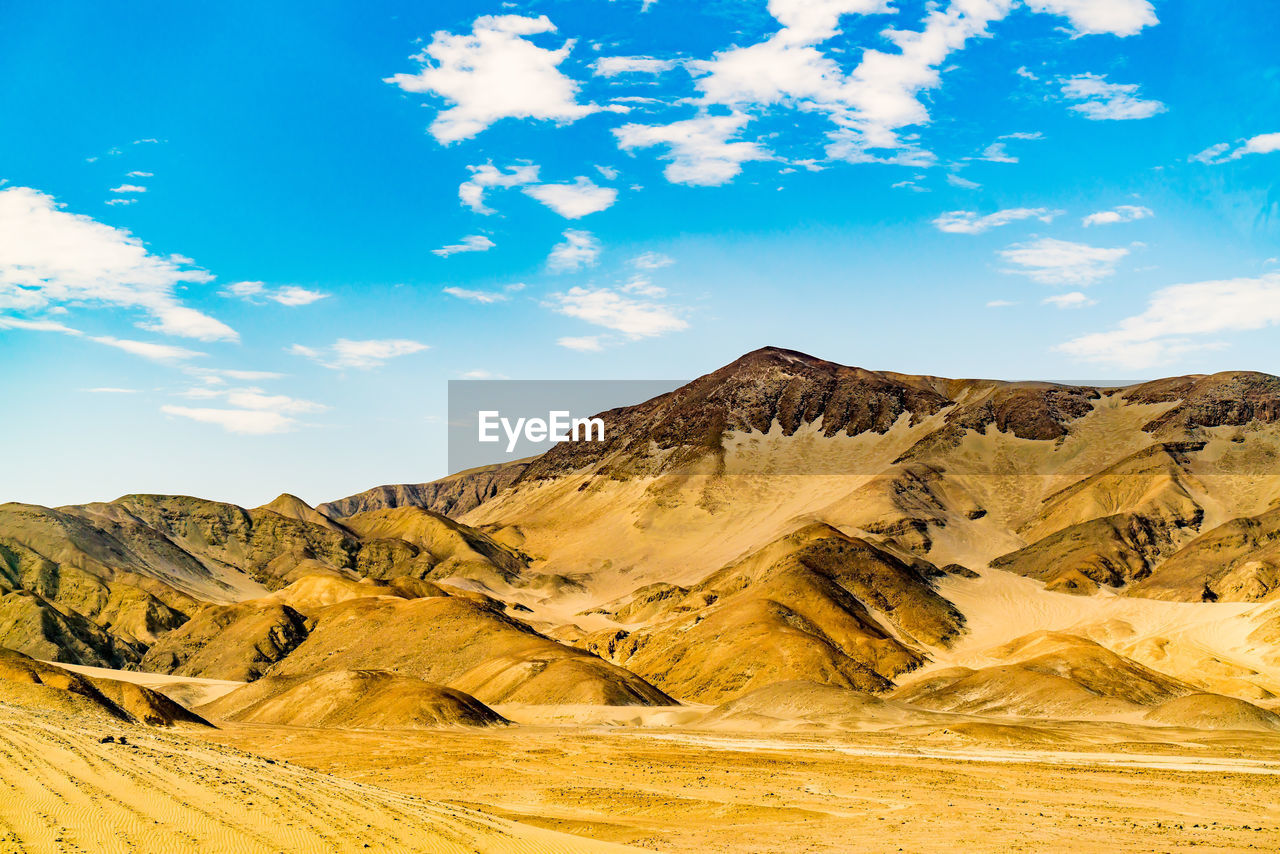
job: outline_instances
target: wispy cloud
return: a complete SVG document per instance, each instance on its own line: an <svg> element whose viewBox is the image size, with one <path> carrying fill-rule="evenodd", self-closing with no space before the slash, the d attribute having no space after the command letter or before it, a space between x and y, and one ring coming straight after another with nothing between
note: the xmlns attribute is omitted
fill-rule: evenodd
<svg viewBox="0 0 1280 854"><path fill-rule="evenodd" d="M0 328L16 329L29 331L54 332L77 336L83 335L81 331L68 326L60 322L47 319L27 319L15 317L0 316Z"/></svg>
<svg viewBox="0 0 1280 854"><path fill-rule="evenodd" d="M367 370L384 365L389 360L427 350L429 346L420 342L406 339L380 339L362 340L338 339L331 347L317 348L296 344L288 348L288 352L308 358L325 367L336 370L350 369Z"/></svg>
<svg viewBox="0 0 1280 854"><path fill-rule="evenodd" d="M496 167L491 163L467 166L472 176L460 185L458 192L461 203L475 212L487 215L495 213L493 209L484 204L486 192L492 188L511 188L536 183L539 179L539 167L531 163L518 163L503 169Z"/></svg>
<svg viewBox="0 0 1280 854"><path fill-rule="evenodd" d="M481 304L492 304L506 301L510 298L506 294L490 291L477 290L451 286L441 289L444 293L464 300Z"/></svg>
<svg viewBox="0 0 1280 854"><path fill-rule="evenodd" d="M460 242L441 247L436 250L431 250L431 255L438 255L443 258L458 254L458 252L487 252L498 245L482 234L469 234Z"/></svg>
<svg viewBox="0 0 1280 854"><path fill-rule="evenodd" d="M1166 111L1166 106L1158 100L1137 98L1140 84L1120 84L1107 82L1105 76L1087 73L1059 80L1062 95L1069 100L1078 101L1069 108L1091 120L1134 120L1147 119Z"/></svg>
<svg viewBox="0 0 1280 854"><path fill-rule="evenodd" d="M149 360L164 363L171 363L180 362L194 358L205 356L207 354L175 346L106 336L97 336L89 339L97 343L112 347Z"/></svg>
<svg viewBox="0 0 1280 854"><path fill-rule="evenodd" d="M640 56L616 56L600 58L591 65L595 76L610 77L626 74L659 74L677 67L678 63L672 60Z"/></svg>
<svg viewBox="0 0 1280 854"><path fill-rule="evenodd" d="M1095 305L1096 301L1082 292L1073 292L1048 296L1041 302L1062 309L1080 308Z"/></svg>
<svg viewBox="0 0 1280 854"><path fill-rule="evenodd" d="M1044 208L1011 208L997 211L986 215L981 215L971 211L953 211L942 214L931 222L938 230L949 233L968 234L981 234L991 229L1009 224L1020 220L1036 219L1047 224L1063 212Z"/></svg>
<svg viewBox="0 0 1280 854"><path fill-rule="evenodd" d="M580 352L599 352L603 350L603 345L602 336L584 336L576 337L571 336L567 337L562 337L557 340L557 344L562 347Z"/></svg>
<svg viewBox="0 0 1280 854"><path fill-rule="evenodd" d="M169 415L215 425L231 433L246 435L263 435L285 433L293 431L297 423L296 419L277 412L257 410L214 408L198 408L170 405L163 405L160 410Z"/></svg>
<svg viewBox="0 0 1280 854"><path fill-rule="evenodd" d="M1272 153L1280 150L1280 133L1269 133L1255 136L1232 143L1218 143L1190 157L1191 161L1215 165L1237 160L1248 155Z"/></svg>
<svg viewBox="0 0 1280 854"><path fill-rule="evenodd" d="M999 253L1006 262L1014 266L1004 272L1021 274L1041 283L1058 285L1062 284L1089 285L1114 274L1117 263L1130 252L1127 248L1104 248L1050 238L1042 238L1031 242L1012 245Z"/></svg>
<svg viewBox="0 0 1280 854"><path fill-rule="evenodd" d="M676 307L633 295L624 289L574 287L563 293L551 294L550 305L558 313L618 332L632 340L657 336L686 329L688 325Z"/></svg>
<svg viewBox="0 0 1280 854"><path fill-rule="evenodd" d="M496 245L492 240L483 235L470 235L463 238L460 243L449 245L433 250L432 253L440 257L448 257L454 254L474 252L483 252L487 251Z"/></svg>
<svg viewBox="0 0 1280 854"><path fill-rule="evenodd" d="M291 285L277 288L268 288L262 281L244 281L231 284L221 294L225 296L236 297L251 302L258 302L268 300L291 307L308 305L328 297L329 294L319 291Z"/></svg>
<svg viewBox="0 0 1280 854"><path fill-rule="evenodd" d="M638 269L651 271L669 266L675 263L676 260L665 254L651 251L647 251L631 259L630 263Z"/></svg>
<svg viewBox="0 0 1280 854"><path fill-rule="evenodd" d="M563 231L563 242L555 245L550 252L547 263L548 269L554 272L572 272L595 264L602 250L601 242L589 232L571 229Z"/></svg>
<svg viewBox="0 0 1280 854"><path fill-rule="evenodd" d="M1099 211L1085 216L1082 221L1082 225L1086 227L1121 223L1134 221L1154 216L1153 210L1144 206L1122 205L1105 211Z"/></svg>

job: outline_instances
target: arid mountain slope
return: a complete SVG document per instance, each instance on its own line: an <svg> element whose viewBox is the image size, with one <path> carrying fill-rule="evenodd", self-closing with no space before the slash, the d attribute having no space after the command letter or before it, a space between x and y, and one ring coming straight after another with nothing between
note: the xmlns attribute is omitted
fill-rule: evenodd
<svg viewBox="0 0 1280 854"><path fill-rule="evenodd" d="M347 520L358 534L287 494L256 510L187 497L131 495L112 502L53 509L21 504L0 505L0 643L35 656L76 664L111 667L135 666L150 653L145 667L172 673L184 667L186 656L173 657L177 647L184 645L204 658L224 661L215 667L193 664L191 674L215 672L228 678L245 678L273 660L272 643L256 648L280 619L267 618L268 627L223 631L244 616L237 603L286 587L300 577L323 575L350 580L443 577L510 579L524 567L524 558L478 531L417 507ZM205 648L216 636L219 649ZM245 644L233 649L237 636Z"/></svg>
<svg viewBox="0 0 1280 854"><path fill-rule="evenodd" d="M582 645L647 678L679 699L707 703L721 702L772 682L802 680L872 691L888 689L893 678L922 664L929 646L946 646L961 630L963 615L933 591L928 577L942 574L922 560L910 565L865 541L816 523L778 541L739 562L723 568L692 588L649 588L606 614L622 621L630 616L645 616L645 624L636 628L606 629L588 636Z"/></svg>
<svg viewBox="0 0 1280 854"><path fill-rule="evenodd" d="M384 670L461 690L487 703L666 705L673 701L637 675L582 651L542 636L522 622L504 614L500 606L456 596L432 596L409 600L375 597L348 600L317 611L308 638L268 672L272 678L300 680L333 670Z"/></svg>

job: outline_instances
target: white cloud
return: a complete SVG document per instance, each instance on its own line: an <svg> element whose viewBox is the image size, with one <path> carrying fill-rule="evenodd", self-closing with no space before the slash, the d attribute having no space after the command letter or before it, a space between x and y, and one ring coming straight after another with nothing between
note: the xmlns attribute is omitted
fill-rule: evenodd
<svg viewBox="0 0 1280 854"><path fill-rule="evenodd" d="M147 328L205 340L237 340L236 332L218 320L182 306L174 293L181 284L204 283L214 278L206 271L193 267L191 260L175 255L165 256L149 253L143 242L125 230L107 226L87 216L67 212L51 197L29 187L0 188L0 309L34 310L74 303L142 310L152 318Z"/></svg>
<svg viewBox="0 0 1280 854"><path fill-rule="evenodd" d="M280 413L268 411L233 409L197 408L165 405L160 408L166 414L216 425L231 433L250 435L264 435L291 432L296 424L296 420Z"/></svg>
<svg viewBox="0 0 1280 854"><path fill-rule="evenodd" d="M433 250L432 253L440 257L448 257L454 254L472 252L486 252L497 244L484 235L471 235L463 237L460 243L449 245Z"/></svg>
<svg viewBox="0 0 1280 854"><path fill-rule="evenodd" d="M649 57L631 57L617 56L599 58L592 66L595 76L614 77L621 74L658 74L675 68L678 64L673 60L666 60Z"/></svg>
<svg viewBox="0 0 1280 854"><path fill-rule="evenodd" d="M105 201L105 204L113 206L118 206L131 205L137 202L137 198L114 198Z"/></svg>
<svg viewBox="0 0 1280 854"><path fill-rule="evenodd" d="M154 320L140 322L138 326L149 331L206 341L227 340L235 340L238 336L229 326L214 318L189 307L174 304L156 306L150 310Z"/></svg>
<svg viewBox="0 0 1280 854"><path fill-rule="evenodd" d="M1104 248L1050 238L1042 238L1031 242L1012 245L999 254L1016 268L1004 271L1025 275L1040 283L1088 285L1114 274L1117 263L1129 253L1128 248Z"/></svg>
<svg viewBox="0 0 1280 854"><path fill-rule="evenodd" d="M555 245L550 252L547 263L549 269L555 272L572 272L595 264L602 249L600 241L589 232L571 229L563 231L563 242Z"/></svg>
<svg viewBox="0 0 1280 854"><path fill-rule="evenodd" d="M588 336L574 337L571 336L567 337L562 337L557 340L558 346L581 352L599 352L603 349L602 336Z"/></svg>
<svg viewBox="0 0 1280 854"><path fill-rule="evenodd" d="M316 402L298 399L282 395L270 395L257 388L228 390L223 395L229 404L237 408L276 412L284 414L303 414L323 411L329 408Z"/></svg>
<svg viewBox="0 0 1280 854"><path fill-rule="evenodd" d="M262 281L244 281L230 284L221 295L241 298L250 302L257 302L264 298L290 307L307 305L328 297L329 294L296 286L285 286L269 290Z"/></svg>
<svg viewBox="0 0 1280 854"><path fill-rule="evenodd" d="M953 173L948 173L946 177L947 183L953 186L963 189L977 189L981 187L980 183L965 178ZM912 182L901 182L900 183L909 184Z"/></svg>
<svg viewBox="0 0 1280 854"><path fill-rule="evenodd" d="M322 299L326 298L329 294L296 286L285 286L278 289L273 293L268 294L267 298L286 306L299 306L308 305Z"/></svg>
<svg viewBox="0 0 1280 854"><path fill-rule="evenodd" d="M165 363L181 362L191 358L200 357L207 354L175 346L104 336L100 336L89 339L97 343L116 348L137 356L150 360Z"/></svg>
<svg viewBox="0 0 1280 854"><path fill-rule="evenodd" d="M787 38L807 43L816 43L829 39L838 33L839 18L845 15L865 15L896 12L886 0L769 0L768 11L788 31Z"/></svg>
<svg viewBox="0 0 1280 854"><path fill-rule="evenodd" d="M153 173L144 171L130 171L126 177L135 178L149 178L154 176Z"/></svg>
<svg viewBox="0 0 1280 854"><path fill-rule="evenodd" d="M704 186L720 185L728 182L741 172L741 163L766 159L770 156L758 143L732 140L751 119L741 112L730 115L717 116L705 115L664 125L653 126L630 123L613 130L620 148L627 150L664 145L668 151L664 158L672 162L663 171L668 180L674 183Z"/></svg>
<svg viewBox="0 0 1280 854"><path fill-rule="evenodd" d="M1144 206L1122 205L1106 211L1100 211L1090 214L1083 218L1082 223L1085 227L1100 225L1123 223L1152 217L1154 214L1152 210Z"/></svg>
<svg viewBox="0 0 1280 854"><path fill-rule="evenodd" d="M667 293L665 288L653 284L646 276L636 275L620 287L623 292L651 298L663 298Z"/></svg>
<svg viewBox="0 0 1280 854"><path fill-rule="evenodd" d="M1191 161L1215 165L1239 159L1250 154L1264 154L1280 151L1280 133L1267 133L1238 141L1234 148L1231 143L1218 143L1189 158Z"/></svg>
<svg viewBox="0 0 1280 854"><path fill-rule="evenodd" d="M675 263L674 259L664 254L651 251L647 251L631 259L630 263L638 269L647 270L654 270L669 266Z"/></svg>
<svg viewBox="0 0 1280 854"><path fill-rule="evenodd" d="M1097 304L1094 300L1082 292L1077 291L1068 293L1052 295L1041 301L1045 304L1052 305L1058 308L1063 309L1080 308Z"/></svg>
<svg viewBox="0 0 1280 854"><path fill-rule="evenodd" d="M528 163L517 164L509 167L505 170L495 167L490 163L467 167L473 176L459 186L459 197L463 205L478 213L491 215L495 212L484 204L485 191L490 188L509 188L538 182L539 166Z"/></svg>
<svg viewBox="0 0 1280 854"><path fill-rule="evenodd" d="M250 297L259 295L263 293L265 287L263 282L259 281L243 281L230 284L225 290L229 295L241 297Z"/></svg>
<svg viewBox="0 0 1280 854"><path fill-rule="evenodd" d="M443 292L457 298L482 304L490 304L507 301L509 297L503 294L488 291L474 290L451 286L443 288Z"/></svg>
<svg viewBox="0 0 1280 854"><path fill-rule="evenodd" d="M97 387L82 390L88 393L101 394L132 394L139 393L137 389L114 387Z"/></svg>
<svg viewBox="0 0 1280 854"><path fill-rule="evenodd" d="M1280 324L1280 273L1260 277L1176 285L1154 292L1144 313L1122 320L1114 330L1081 336L1058 346L1059 350L1084 360L1135 368L1145 368L1165 363L1176 355L1194 350L1219 347L1223 343L1203 338L1220 333L1254 331Z"/></svg>
<svg viewBox="0 0 1280 854"><path fill-rule="evenodd" d="M1151 3L1146 0L1027 0L1028 7L1035 12L1065 16L1078 34L1111 34L1122 36L1135 35L1145 28L1159 23Z"/></svg>
<svg viewBox="0 0 1280 854"><path fill-rule="evenodd" d="M0 329L17 329L31 331L56 332L76 336L83 335L80 331L59 322L45 319L27 319L12 317L0 316Z"/></svg>
<svg viewBox="0 0 1280 854"><path fill-rule="evenodd" d="M978 234L1019 220L1034 219L1047 223L1063 212L1042 208L1014 208L1002 210L983 216L971 211L953 211L942 214L931 222L938 230L949 233L970 234Z"/></svg>
<svg viewBox="0 0 1280 854"><path fill-rule="evenodd" d="M477 17L470 35L456 35L442 31L434 34L430 43L412 58L424 67L416 74L397 74L385 80L407 92L437 94L452 105L439 113L429 128L436 140L446 144L472 137L503 118L524 118L569 123L599 110L599 106L577 102L578 84L559 70L559 66L569 55L575 42L569 39L557 50L540 48L525 37L557 31L545 14L536 18L513 15Z"/></svg>
<svg viewBox="0 0 1280 854"><path fill-rule="evenodd" d="M499 380L508 379L507 376L489 371L485 369L472 369L461 374L461 379L474 380Z"/></svg>
<svg viewBox="0 0 1280 854"><path fill-rule="evenodd" d="M688 324L674 307L644 299L636 299L620 290L576 287L566 292L551 295L551 305L556 312L616 331L633 340L655 336L686 329Z"/></svg>
<svg viewBox="0 0 1280 854"><path fill-rule="evenodd" d="M110 188L109 192L120 194L129 194L144 193L148 191L145 186L130 184L123 184L114 188Z"/></svg>
<svg viewBox="0 0 1280 854"><path fill-rule="evenodd" d="M596 165L595 168L602 177L607 180L613 180L617 179L620 173L616 168L600 165Z"/></svg>
<svg viewBox="0 0 1280 854"><path fill-rule="evenodd" d="M986 302L986 307L993 308L1011 307L1017 305L1017 302L999 299Z"/></svg>
<svg viewBox="0 0 1280 854"><path fill-rule="evenodd" d="M994 142L986 147L977 159L990 162L1007 163L1018 163L1019 161L1017 157L1010 155L1007 151L1007 145L1003 142Z"/></svg>
<svg viewBox="0 0 1280 854"><path fill-rule="evenodd" d="M285 375L275 372L229 369L188 368L187 372L203 377L206 382L223 382L225 378L247 381L255 381L281 378Z"/></svg>
<svg viewBox="0 0 1280 854"><path fill-rule="evenodd" d="M932 155L918 149L915 144L900 137L898 131L906 126L927 124L931 118L921 98L923 92L937 87L941 81L941 67L952 52L963 49L970 39L989 37L988 25L1007 16L1013 8L1013 0L974 0L931 8L921 30L887 30L882 34L899 50L895 54L873 49L864 51L861 61L842 85L832 117L840 129L834 133L828 151L830 156L855 162L882 161L926 166L933 161ZM873 156L875 149L895 152L888 156Z"/></svg>
<svg viewBox="0 0 1280 854"><path fill-rule="evenodd" d="M309 358L325 367L336 370L349 369L365 370L379 367L391 359L420 352L429 349L428 345L416 341L404 339L383 339L361 340L339 339L329 348L319 349L297 344L288 347L288 352Z"/></svg>
<svg viewBox="0 0 1280 854"><path fill-rule="evenodd" d="M1166 110L1165 104L1157 100L1146 100L1135 97L1140 88L1139 84L1119 84L1107 82L1104 75L1087 73L1060 80L1062 95L1068 99L1081 102L1073 105L1069 109L1080 113L1090 120L1130 120L1150 118Z"/></svg>
<svg viewBox="0 0 1280 854"><path fill-rule="evenodd" d="M588 178L580 176L572 183L556 183L538 184L527 187L522 191L567 219L577 219L593 213L605 210L613 204L618 196L616 189L598 186Z"/></svg>

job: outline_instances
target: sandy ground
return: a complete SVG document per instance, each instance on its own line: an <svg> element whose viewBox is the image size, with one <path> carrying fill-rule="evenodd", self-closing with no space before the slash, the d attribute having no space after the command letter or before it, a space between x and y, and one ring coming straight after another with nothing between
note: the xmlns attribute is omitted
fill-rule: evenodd
<svg viewBox="0 0 1280 854"><path fill-rule="evenodd" d="M1010 745L999 731L984 741L957 734L928 736L917 733L729 734L673 729L529 726L472 732L444 731L394 734L231 725L204 738L346 778L596 839L673 852L1035 852L1280 851L1280 738L1167 730L1167 737L1182 744L1152 742L1153 729L1093 724L1017 730ZM1056 749L1036 749L1036 738L1058 742Z"/></svg>
<svg viewBox="0 0 1280 854"><path fill-rule="evenodd" d="M515 823L450 804L438 803L254 756L209 741L191 740L190 734L69 719L0 705L0 853L9 854L48 852L137 852L141 854L181 854L378 851L389 852L509 852L519 854L625 851L619 847ZM118 741L102 743L107 734Z"/></svg>

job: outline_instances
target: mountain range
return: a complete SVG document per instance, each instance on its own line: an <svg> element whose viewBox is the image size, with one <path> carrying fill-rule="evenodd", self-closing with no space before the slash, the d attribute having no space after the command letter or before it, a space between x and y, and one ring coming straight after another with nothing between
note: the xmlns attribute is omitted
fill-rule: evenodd
<svg viewBox="0 0 1280 854"><path fill-rule="evenodd" d="M816 688L841 690L878 714L968 713L1280 726L1270 710L1280 699L1280 377L1244 372L1177 377L1121 387L950 379L851 368L788 350L765 347L665 395L606 413L607 442L566 442L535 458L459 473L432 483L388 485L312 507L290 494L255 509L183 496L136 495L71 507L0 504L0 645L33 660L248 684L197 711L206 717L274 722L502 722L492 705L716 706L719 718L767 716L764 707L835 702Z"/></svg>

